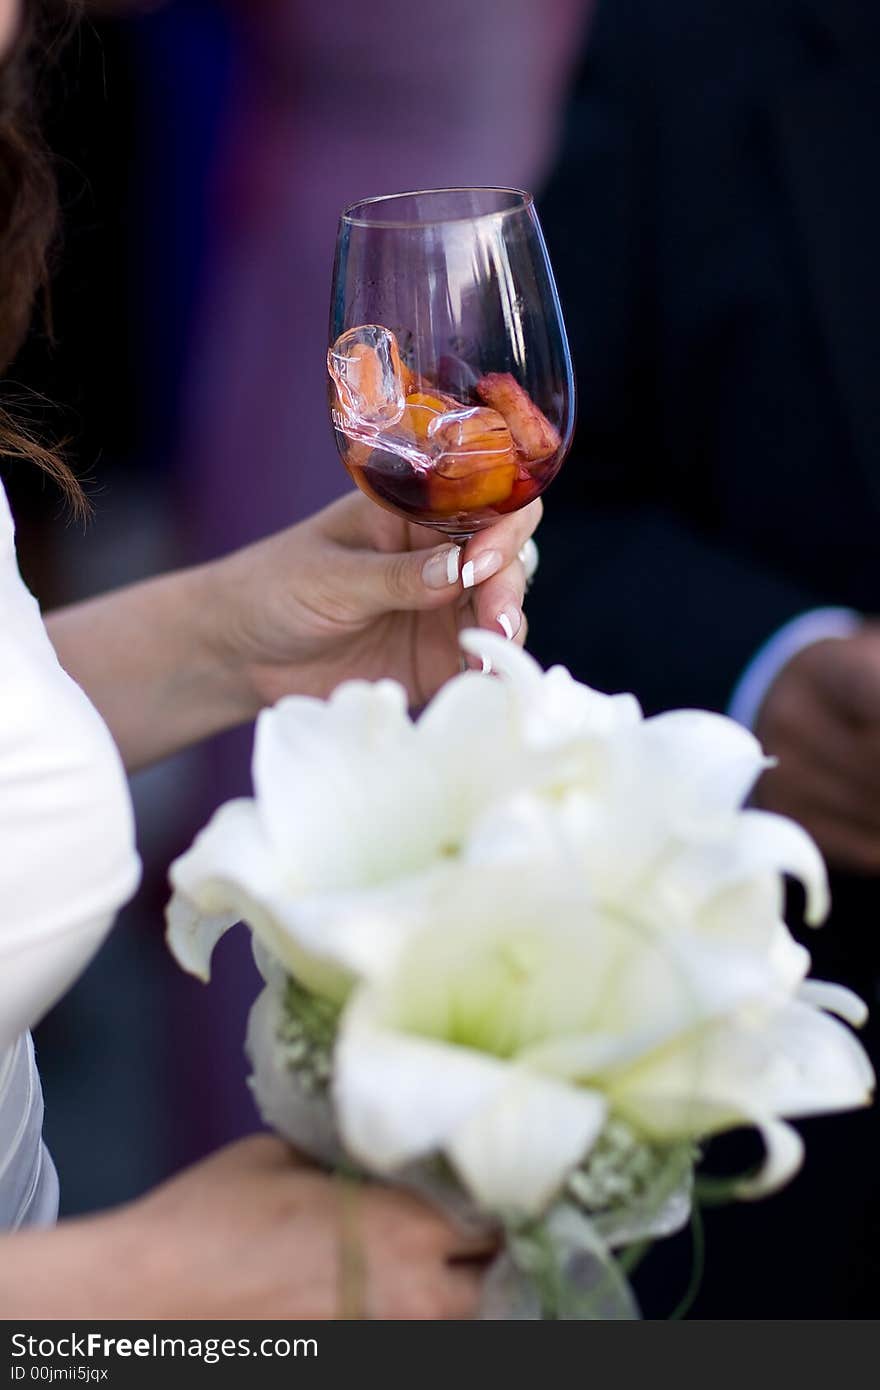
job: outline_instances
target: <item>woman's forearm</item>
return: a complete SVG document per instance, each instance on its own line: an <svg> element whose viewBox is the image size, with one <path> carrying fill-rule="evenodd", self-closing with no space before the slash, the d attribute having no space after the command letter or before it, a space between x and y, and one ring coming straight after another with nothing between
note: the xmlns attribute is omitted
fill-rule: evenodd
<svg viewBox="0 0 880 1390"><path fill-rule="evenodd" d="M220 569L216 564L164 575L57 611L47 617L47 629L62 665L84 689L107 722L129 770L134 771L203 738L249 719L254 713L223 647L223 605L218 590Z"/></svg>
<svg viewBox="0 0 880 1390"><path fill-rule="evenodd" d="M74 1268L75 1251L71 1249L66 1237L53 1232L27 1232L0 1236L0 1317L7 1320L54 1319L64 1320L76 1317L79 1310L75 1307L77 1287L88 1273L89 1264L85 1258ZM67 1302L63 1294L68 1290L74 1290L74 1302Z"/></svg>
<svg viewBox="0 0 880 1390"><path fill-rule="evenodd" d="M143 1261L134 1244L125 1241L120 1222L101 1216L62 1223L54 1229L0 1234L0 1317L7 1320L73 1320L91 1317L128 1317L147 1316L138 1310L130 1291L135 1289L144 1303L151 1292L142 1267Z"/></svg>

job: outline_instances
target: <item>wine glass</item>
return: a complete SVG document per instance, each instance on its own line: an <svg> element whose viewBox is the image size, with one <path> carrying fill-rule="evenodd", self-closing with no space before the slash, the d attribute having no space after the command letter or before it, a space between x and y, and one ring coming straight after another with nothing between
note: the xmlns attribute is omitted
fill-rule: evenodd
<svg viewBox="0 0 880 1390"><path fill-rule="evenodd" d="M433 528L461 544L503 515L523 507L543 492L560 468L570 445L574 422L574 385L570 355L556 287L532 196L518 189L451 187L371 198L349 207L340 219L332 287L328 360L331 416L339 453L355 484L376 502L411 522Z"/></svg>

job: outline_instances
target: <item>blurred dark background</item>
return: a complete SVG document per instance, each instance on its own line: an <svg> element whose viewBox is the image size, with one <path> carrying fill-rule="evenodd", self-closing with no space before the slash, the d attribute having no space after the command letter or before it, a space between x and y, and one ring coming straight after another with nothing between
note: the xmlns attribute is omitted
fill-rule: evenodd
<svg viewBox="0 0 880 1390"><path fill-rule="evenodd" d="M649 714L683 706L727 712L755 731L778 764L762 777L754 795L761 809L790 816L811 831L832 870L833 913L821 932L806 930L794 900L789 921L812 954L814 976L847 984L867 1002L871 1015L862 1037L876 1064L880 1056L880 591L876 544L880 526L880 186L873 174L880 114L880 6L868 0L599 0L566 112L565 137L539 205L568 322L578 387L579 423L572 454L548 495L540 539L542 561L529 605L530 645L544 664L561 660L577 677L606 690L634 690ZM707 1219L706 1270L694 1312L702 1317L875 1318L880 1310L880 1117L876 1105L851 1115L803 1122L807 1156L799 1177L770 1202L728 1206ZM668 1294L684 1277L682 1241L658 1243L643 1271L646 1306L669 1309ZM755 1159L742 1135L713 1144L709 1161L734 1174ZM804 1064L791 1048L791 1077Z"/></svg>

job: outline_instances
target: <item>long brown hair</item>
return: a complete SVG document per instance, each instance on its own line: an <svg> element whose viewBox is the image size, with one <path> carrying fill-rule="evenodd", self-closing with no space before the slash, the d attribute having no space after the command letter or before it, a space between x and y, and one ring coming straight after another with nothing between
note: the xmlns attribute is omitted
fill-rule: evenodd
<svg viewBox="0 0 880 1390"><path fill-rule="evenodd" d="M37 67L72 26L80 4L66 0L25 0L23 26L13 51L0 68L0 374L8 368L27 335L38 300L49 323L49 255L57 229L57 196L51 158L41 136L38 117ZM59 483L76 513L85 510L83 495L73 475L56 451L46 447L0 403L0 456L26 459L36 464Z"/></svg>

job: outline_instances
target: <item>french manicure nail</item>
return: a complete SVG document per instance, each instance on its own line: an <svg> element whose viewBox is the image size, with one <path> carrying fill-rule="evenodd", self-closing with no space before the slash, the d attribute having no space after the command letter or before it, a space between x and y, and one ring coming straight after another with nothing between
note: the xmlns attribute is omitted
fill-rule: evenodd
<svg viewBox="0 0 880 1390"><path fill-rule="evenodd" d="M460 547L454 546L431 554L422 569L422 579L427 587L433 589L440 589L455 584L459 578Z"/></svg>
<svg viewBox="0 0 880 1390"><path fill-rule="evenodd" d="M496 621L507 639L512 640L518 633L522 623L522 614L515 606L511 605L496 616Z"/></svg>
<svg viewBox="0 0 880 1390"><path fill-rule="evenodd" d="M503 556L498 551L490 550L481 553L475 560L466 562L462 569L462 584L465 589L471 588L487 579L500 570L503 564Z"/></svg>

